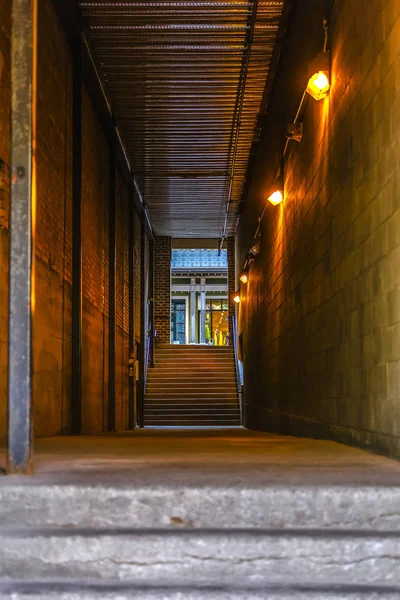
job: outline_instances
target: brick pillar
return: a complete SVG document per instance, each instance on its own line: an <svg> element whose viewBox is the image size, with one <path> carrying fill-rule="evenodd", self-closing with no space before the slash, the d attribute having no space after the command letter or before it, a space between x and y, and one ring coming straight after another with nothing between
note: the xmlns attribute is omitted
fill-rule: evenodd
<svg viewBox="0 0 400 600"><path fill-rule="evenodd" d="M171 301L170 297L171 275L172 243L171 237L163 236L155 237L154 248L154 315L155 327L157 334L156 343L170 343L170 313Z"/></svg>
<svg viewBox="0 0 400 600"><path fill-rule="evenodd" d="M229 334L230 344L234 343L233 342L232 317L235 315L235 304L233 300L233 297L236 290L235 265L235 240L234 236L229 236L227 239L227 247L228 269L228 303L229 325Z"/></svg>

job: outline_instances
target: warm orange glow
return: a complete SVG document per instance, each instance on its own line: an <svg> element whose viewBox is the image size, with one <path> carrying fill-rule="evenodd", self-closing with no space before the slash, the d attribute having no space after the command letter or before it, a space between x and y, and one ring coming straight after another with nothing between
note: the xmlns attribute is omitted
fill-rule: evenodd
<svg viewBox="0 0 400 600"><path fill-rule="evenodd" d="M317 101L325 97L330 88L330 84L329 73L325 71L318 71L311 76L309 80L307 88L307 92Z"/></svg>
<svg viewBox="0 0 400 600"><path fill-rule="evenodd" d="M268 198L268 200L271 204L276 205L280 204L283 200L283 194L281 190L275 190Z"/></svg>
<svg viewBox="0 0 400 600"><path fill-rule="evenodd" d="M248 282L248 276L246 272L243 272L240 276L240 281L245 284Z"/></svg>
<svg viewBox="0 0 400 600"><path fill-rule="evenodd" d="M237 292L237 295L236 293L233 299L235 303L239 304L241 300L240 297L240 296Z"/></svg>

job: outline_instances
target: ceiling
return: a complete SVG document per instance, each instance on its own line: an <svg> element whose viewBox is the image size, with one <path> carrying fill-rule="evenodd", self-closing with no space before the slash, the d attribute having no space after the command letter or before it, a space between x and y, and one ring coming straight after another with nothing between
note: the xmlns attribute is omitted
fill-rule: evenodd
<svg viewBox="0 0 400 600"><path fill-rule="evenodd" d="M192 0L94 1L79 2L81 12L86 21L90 44L116 118L117 125L147 206L155 233L177 237L217 238L234 232L252 143L258 134L257 120L264 94L270 64L283 9L283 1L241 0Z"/></svg>

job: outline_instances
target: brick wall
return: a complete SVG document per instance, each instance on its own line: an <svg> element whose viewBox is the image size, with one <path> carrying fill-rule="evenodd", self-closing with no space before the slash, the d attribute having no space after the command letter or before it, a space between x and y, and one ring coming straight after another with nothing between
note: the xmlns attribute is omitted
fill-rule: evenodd
<svg viewBox="0 0 400 600"><path fill-rule="evenodd" d="M155 238L154 249L154 299L155 323L155 328L157 331L157 343L170 343L170 306L171 302L170 297L171 275L172 241L170 237L164 236L158 236Z"/></svg>
<svg viewBox="0 0 400 600"><path fill-rule="evenodd" d="M134 325L135 341L140 343L141 339L141 304L142 300L141 295L141 232L141 219L135 210L134 212L134 285Z"/></svg>
<svg viewBox="0 0 400 600"><path fill-rule="evenodd" d="M37 173L38 177L35 278L35 312L33 320L33 371L34 427L36 436L53 435L70 432L71 378L72 351L71 344L72 196L72 62L69 46L50 0L43 0L39 5ZM82 424L84 433L99 433L107 429L108 345L108 292L109 276L108 253L109 201L109 145L89 94L84 88L83 105L82 157L82 258L83 262L82 399ZM8 226L10 119L10 2L0 0L0 61L3 65L0 82L0 158L4 164L0 169L0 439L6 435L6 422L8 283ZM116 284L117 301L116 312L117 327L116 354L116 424L119 431L128 427L128 342L129 324L128 215L129 199L128 184L117 168L116 183L116 237L117 241ZM140 220L136 215L135 248L138 253L135 262L135 336L140 340Z"/></svg>
<svg viewBox="0 0 400 600"><path fill-rule="evenodd" d="M116 185L116 247L117 251L116 264L116 430L123 430L128 428L129 386L128 364L129 358L129 254L129 220L127 216L129 212L129 195L127 187L119 170L117 168Z"/></svg>
<svg viewBox="0 0 400 600"><path fill-rule="evenodd" d="M310 99L304 118L304 138L299 146L292 142L285 160L285 202L279 207L268 206L262 227L262 254L253 264L248 292L241 306L241 329L244 349L246 422L250 427L296 434L327 437L372 448L388 454L400 456L400 213L399 188L400 182L399 147L400 99L399 90L400 14L397 0L378 0L371 2L336 0L331 17L330 40L332 51L332 89L328 98L318 103ZM293 118L307 79L307 63L322 45L321 23L323 2L298 2L281 60L260 142L245 194L246 206L237 237L237 256L243 261L265 201L266 190L276 171L285 127Z"/></svg>

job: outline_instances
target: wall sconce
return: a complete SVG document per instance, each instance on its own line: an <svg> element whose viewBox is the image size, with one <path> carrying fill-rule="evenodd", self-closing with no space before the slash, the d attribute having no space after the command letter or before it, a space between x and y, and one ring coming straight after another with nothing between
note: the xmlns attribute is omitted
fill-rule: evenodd
<svg viewBox="0 0 400 600"><path fill-rule="evenodd" d="M283 200L283 190L279 188L277 188L269 195L268 200L271 204L276 205L280 204Z"/></svg>
<svg viewBox="0 0 400 600"><path fill-rule="evenodd" d="M239 278L241 282L245 284L248 283L249 277L249 270L248 268L244 268L241 273Z"/></svg>
<svg viewBox="0 0 400 600"><path fill-rule="evenodd" d="M294 122L288 124L286 130L286 134L285 134L287 139L295 141L299 143L301 142L303 135L303 123L301 122Z"/></svg>
<svg viewBox="0 0 400 600"><path fill-rule="evenodd" d="M251 247L248 253L247 259L249 260L253 260L254 259L260 254L261 248L260 242L257 242Z"/></svg>
<svg viewBox="0 0 400 600"><path fill-rule="evenodd" d="M235 294L233 298L234 302L237 304L241 303L240 292L235 292Z"/></svg>

